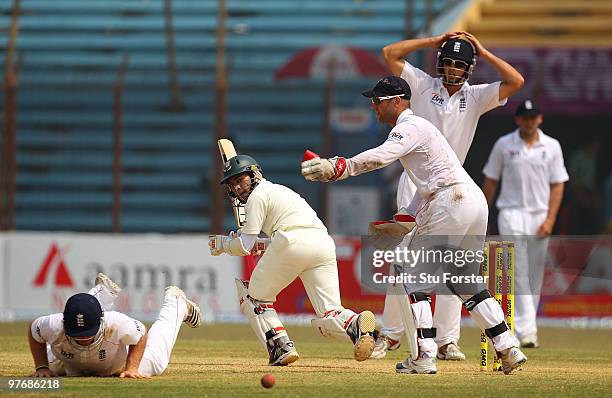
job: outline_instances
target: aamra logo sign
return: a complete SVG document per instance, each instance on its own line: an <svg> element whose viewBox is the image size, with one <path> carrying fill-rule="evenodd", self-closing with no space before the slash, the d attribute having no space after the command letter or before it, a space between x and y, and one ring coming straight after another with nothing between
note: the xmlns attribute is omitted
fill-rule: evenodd
<svg viewBox="0 0 612 398"><path fill-rule="evenodd" d="M51 246L45 257L33 282L34 286L40 287L45 285L49 274L54 272L55 277L53 282L55 287L73 287L74 285L73 281L65 262L61 251L56 242L52 242Z"/></svg>

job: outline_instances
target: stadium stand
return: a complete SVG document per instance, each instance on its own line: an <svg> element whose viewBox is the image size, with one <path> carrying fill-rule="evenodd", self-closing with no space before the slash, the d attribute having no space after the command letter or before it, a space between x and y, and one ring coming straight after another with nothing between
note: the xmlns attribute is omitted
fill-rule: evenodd
<svg viewBox="0 0 612 398"><path fill-rule="evenodd" d="M213 163L214 93L217 1L172 0L179 107L172 109L163 0L22 0L16 51L23 61L19 76L17 119L17 164L16 225L21 230L111 231L112 219L113 86L124 55L129 55L123 101L122 231L128 232L205 232L209 226L209 180ZM384 44L401 39L404 28L404 2L395 0L311 0L303 3L291 0L252 1L232 0L228 2L227 55L229 69L228 136L235 139L240 151L250 153L260 161L267 176L280 183L298 187L302 182L293 166L305 147L317 149L321 141L323 82L299 80L274 82L274 72L299 50L330 43L360 47L377 53ZM4 65L12 1L0 3L0 63ZM415 1L414 27L419 30L425 23L425 0ZM364 82L339 84L338 97L354 95ZM442 9L448 0L433 1L434 12ZM228 211L226 223L229 228L233 221Z"/></svg>
<svg viewBox="0 0 612 398"><path fill-rule="evenodd" d="M492 46L549 47L612 47L612 3L608 0L540 0L536 1L522 0L479 0L474 2L455 27L456 29L467 30L475 34L486 44Z"/></svg>

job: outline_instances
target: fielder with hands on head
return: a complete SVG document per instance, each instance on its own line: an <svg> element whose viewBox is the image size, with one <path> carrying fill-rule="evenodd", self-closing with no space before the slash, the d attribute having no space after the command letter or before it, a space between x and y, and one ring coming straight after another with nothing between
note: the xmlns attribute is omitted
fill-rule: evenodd
<svg viewBox="0 0 612 398"><path fill-rule="evenodd" d="M119 312L110 311L121 289L106 275L101 273L96 276L95 286L87 293L79 293L72 296L66 302L64 312L41 317L33 321L28 329L28 341L35 365L34 377L77 376L118 376L124 378L148 378L155 375L161 375L167 367L178 333L183 322L192 327L198 327L201 323L201 313L198 305L187 299L183 291L174 285L166 288L163 304L157 319L147 333L145 326L139 321Z"/></svg>
<svg viewBox="0 0 612 398"><path fill-rule="evenodd" d="M351 158L337 157L326 159L316 158L301 163L302 173L307 180L329 182L340 180L382 168L398 159L417 188L416 200L419 204L416 214L416 226L412 234L405 237L400 246L409 250L421 250L438 249L441 239L448 239L447 247L476 253L482 250L487 225L488 211L486 200L480 189L468 175L450 146L438 129L425 119L414 115L410 109L411 90L406 81L396 76L389 76L380 80L372 90L364 91L363 95L371 99L378 121L391 125L392 129L386 141L379 146L361 153ZM396 373L436 373L437 346L433 339L436 335L432 317L429 294L438 287L435 283L417 281L420 273L435 272L431 264L418 262L402 269L405 274L414 275L416 282L403 284L402 291L402 318L411 354L406 360L396 365ZM518 347L519 343L507 326L501 306L492 297L484 284L470 284L461 288L460 298L476 323L489 336L502 362L502 370L507 374L523 364L527 359ZM450 290L459 291L459 287L451 283Z"/></svg>
<svg viewBox="0 0 612 398"><path fill-rule="evenodd" d="M216 256L225 253L234 256L247 256L259 240L258 236L262 232L271 239L254 270L249 281L235 280L241 310L248 320L257 337L269 353L269 366L284 366L296 361L299 356L273 306L277 295L299 276L318 317L312 320L312 326L324 336L352 341L355 360L363 361L369 358L374 346L375 317L371 311L363 311L359 315L341 305L335 244L324 225L307 202L296 193L283 185L275 184L263 178L261 168L253 158L247 155L238 155L226 161L222 182L230 195L244 204L245 220L242 230L228 235L211 235L209 242L211 253Z"/></svg>
<svg viewBox="0 0 612 398"><path fill-rule="evenodd" d="M501 178L501 192L496 204L499 210L498 221L498 228L501 235L518 236L515 240L515 266L516 290L515 330L524 348L538 348L536 317L544 271L544 265L548 244L548 238L552 232L563 195L565 182L570 179L565 168L561 146L557 140L545 134L539 128L543 121L543 117L535 101L527 99L520 104L516 111L515 122L519 128L497 139L483 171L485 177L482 188L489 205L492 206L496 191Z"/></svg>
<svg viewBox="0 0 612 398"><path fill-rule="evenodd" d="M457 31L427 38L406 40L391 44L383 48L382 52L386 63L392 73L406 80L412 90L411 109L414 114L430 121L444 136L463 165L474 137L479 118L488 111L506 103L508 97L517 92L523 85L524 79L513 67L484 48L477 38L470 33ZM434 325L437 329L436 342L439 346L438 359L455 360L464 360L465 356L458 346L460 334L461 302L453 295L442 295L436 299L436 309L434 317ZM401 326L398 304L394 295L386 296L381 333L377 341L373 357L382 358L390 347L397 347ZM410 64L404 57L421 48L431 48L438 49L435 78ZM484 84L470 85L468 81L476 66L477 58L487 60L500 75L500 81ZM403 191L410 196L407 201L412 201L411 189L402 189L401 183L399 191Z"/></svg>

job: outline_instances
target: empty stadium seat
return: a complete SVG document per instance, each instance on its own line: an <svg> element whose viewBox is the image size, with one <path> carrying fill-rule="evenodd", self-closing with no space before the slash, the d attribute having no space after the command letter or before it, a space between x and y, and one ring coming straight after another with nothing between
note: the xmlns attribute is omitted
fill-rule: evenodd
<svg viewBox="0 0 612 398"><path fill-rule="evenodd" d="M129 55L122 102L123 115L122 164L122 230L126 232L206 232L209 226L210 179L216 158L214 136L217 1L176 0L172 2L179 108L173 109L163 0L132 1L116 0L22 0L16 51L22 60L17 101L17 229L47 230L110 231L112 226L113 89L124 55ZM235 139L238 149L257 158L270 180L300 188L304 183L295 166L305 148L319 149L321 141L324 81L274 81L274 72L295 53L308 47L335 44L360 47L378 53L383 45L403 38L405 2L394 0L314 0L299 2L292 0L229 0L226 38L229 81L227 119L228 135ZM372 79L338 84L336 101L351 101ZM0 33L9 32L11 1L0 3ZM426 9L425 0L414 1L414 27L423 27ZM8 34L0 34L0 64L4 68ZM449 0L434 0L434 11L442 8ZM227 205L226 226L230 228L234 221Z"/></svg>

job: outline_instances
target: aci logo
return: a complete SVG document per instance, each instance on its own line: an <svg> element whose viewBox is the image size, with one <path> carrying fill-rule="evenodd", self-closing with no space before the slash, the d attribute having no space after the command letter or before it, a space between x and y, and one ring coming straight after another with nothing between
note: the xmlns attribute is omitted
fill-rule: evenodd
<svg viewBox="0 0 612 398"><path fill-rule="evenodd" d="M55 269L55 278L54 285L57 287L73 287L74 284L67 267L62 254L56 242L53 242L33 282L34 286L41 286L45 285L48 275L52 269Z"/></svg>

